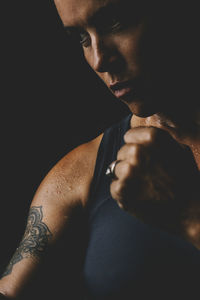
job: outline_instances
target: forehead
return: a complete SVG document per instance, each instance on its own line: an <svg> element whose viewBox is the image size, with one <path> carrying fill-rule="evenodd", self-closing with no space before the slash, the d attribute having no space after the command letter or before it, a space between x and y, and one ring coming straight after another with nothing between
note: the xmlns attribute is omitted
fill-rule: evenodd
<svg viewBox="0 0 200 300"><path fill-rule="evenodd" d="M56 6L59 14L64 25L65 26L78 26L83 25L100 9L104 7L106 7L110 5L125 2L128 0L54 0Z"/></svg>

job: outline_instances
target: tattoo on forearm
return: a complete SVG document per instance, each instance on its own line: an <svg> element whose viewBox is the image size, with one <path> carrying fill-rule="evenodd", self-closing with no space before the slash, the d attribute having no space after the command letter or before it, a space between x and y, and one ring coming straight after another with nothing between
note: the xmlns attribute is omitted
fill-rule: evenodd
<svg viewBox="0 0 200 300"><path fill-rule="evenodd" d="M24 235L20 244L15 253L10 261L10 262L2 276L3 277L9 275L12 271L14 265L23 259L29 257L37 257L35 258L41 257L47 247L49 239L52 237L52 234L47 226L44 222L42 222L43 217L42 206L33 206L31 208L28 216L27 225Z"/></svg>

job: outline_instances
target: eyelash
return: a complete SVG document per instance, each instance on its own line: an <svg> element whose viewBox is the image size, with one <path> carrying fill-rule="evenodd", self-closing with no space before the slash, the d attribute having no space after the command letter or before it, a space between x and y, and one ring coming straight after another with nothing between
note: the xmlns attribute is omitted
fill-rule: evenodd
<svg viewBox="0 0 200 300"><path fill-rule="evenodd" d="M88 33L86 32L82 33L80 33L79 36L79 43L84 47L88 47L90 42L90 37Z"/></svg>
<svg viewBox="0 0 200 300"><path fill-rule="evenodd" d="M105 34L110 32L113 33L123 28L122 24L118 21L114 19L112 20L112 24L106 25L103 26L103 28L99 28L98 32L101 34ZM88 33L86 32L81 32L83 33L79 33L79 40L80 44L84 47L88 47L90 43L90 37Z"/></svg>

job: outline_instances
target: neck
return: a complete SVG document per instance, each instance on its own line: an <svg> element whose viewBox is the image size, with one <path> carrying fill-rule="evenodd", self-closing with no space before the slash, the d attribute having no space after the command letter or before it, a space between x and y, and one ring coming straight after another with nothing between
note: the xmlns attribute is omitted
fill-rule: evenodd
<svg viewBox="0 0 200 300"><path fill-rule="evenodd" d="M198 110L192 114L180 114L180 113L175 116L173 114L169 113L157 113L151 116L143 118L134 115L131 122L131 127L145 126L150 127L148 126L152 126L163 129L167 131L176 139L180 142L186 144L196 141L200 141L200 110Z"/></svg>
<svg viewBox="0 0 200 300"><path fill-rule="evenodd" d="M200 114L198 110L197 111L189 114L185 114L183 113L175 116L171 114L158 113L154 115L154 119L157 124L160 124L160 127L168 131L177 139L181 142L187 144L187 141L193 141L200 140Z"/></svg>
<svg viewBox="0 0 200 300"><path fill-rule="evenodd" d="M137 127L142 126L150 127L151 126L159 128L165 130L172 135L175 140L180 143L189 146L193 153L196 162L199 169L200 169L200 126L199 122L200 118L194 119L196 118L186 118L183 123L183 118L170 118L168 114L158 113L151 116L143 118L133 115L130 126L133 128Z"/></svg>

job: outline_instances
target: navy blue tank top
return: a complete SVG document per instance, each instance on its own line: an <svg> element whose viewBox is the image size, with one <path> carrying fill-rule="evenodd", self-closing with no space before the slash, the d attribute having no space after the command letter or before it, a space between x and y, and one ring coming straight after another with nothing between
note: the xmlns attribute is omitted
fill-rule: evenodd
<svg viewBox="0 0 200 300"><path fill-rule="evenodd" d="M85 299L122 299L126 300L133 299L181 299L186 296L189 299L200 299L200 252L194 247L180 238L145 224L119 208L117 204L111 197L109 188L110 184L110 180L105 174L107 168L110 163L116 159L117 153L124 143L123 136L130 126L131 114L118 123L106 130L102 139L99 149L96 164L91 199L88 205L88 221L89 235L83 274L86 293Z"/></svg>

